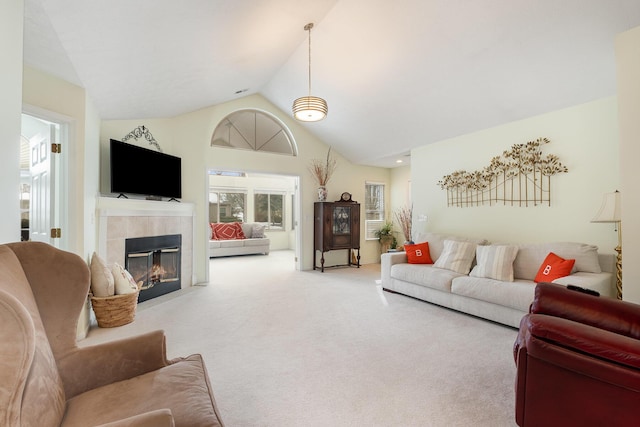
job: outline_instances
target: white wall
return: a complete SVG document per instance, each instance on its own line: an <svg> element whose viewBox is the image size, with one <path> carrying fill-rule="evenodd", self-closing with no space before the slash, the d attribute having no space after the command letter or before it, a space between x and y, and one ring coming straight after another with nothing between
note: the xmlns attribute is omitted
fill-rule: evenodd
<svg viewBox="0 0 640 427"><path fill-rule="evenodd" d="M607 98L451 139L422 147L412 151L412 170L411 174L414 211L414 217L427 214L428 222L417 224L416 231L439 231L484 238L494 242L521 242L574 241L598 245L602 253L613 253L617 242L617 235L612 224L589 223L600 207L603 194L620 188L618 157L618 138L617 105L615 98ZM551 206L523 207L501 206L464 207L447 207L446 192L436 184L443 176L458 170L474 171L488 165L492 157L500 155L514 144L535 140L540 137L548 137L552 142L543 146L543 154L556 154L570 172L552 177Z"/></svg>
<svg viewBox="0 0 640 427"><path fill-rule="evenodd" d="M24 19L23 12L24 5L22 0L3 1L0 7L0 50L2 57L2 64L0 71L0 139L2 146L2 156L0 156L0 191L3 196L3 205L0 211L0 243L6 243L20 240L20 227L19 186L20 175L19 164L19 156L22 102L23 23Z"/></svg>
<svg viewBox="0 0 640 427"><path fill-rule="evenodd" d="M250 170L255 172L276 173L300 177L301 197L302 268L307 270L312 268L313 243L313 204L317 199L317 187L307 168L311 158L325 159L328 148L326 144L315 137L302 125L294 120L289 113L280 110L260 95L254 95L168 119L151 119L102 122L101 135L101 154L105 155L109 138L120 139L136 126L146 125L166 153L179 156L183 159L183 183L183 200L196 203L196 222L195 245L197 257L195 273L198 281L204 280L208 262L206 257L208 206L206 172L211 169L234 170ZM271 153L257 153L252 151L236 150L210 146L210 138L215 128L221 120L231 113L245 107L266 111L274 115L290 129L298 148L298 156L294 157ZM364 199L364 187L366 181L390 183L390 173L388 169L353 165L333 150L338 162L337 171L328 185L328 200L338 200L342 192L347 191L353 194L353 199L362 203ZM379 253L378 241L364 241L364 221L361 226L361 263L378 263ZM107 178L103 169L101 176L104 184ZM336 251L336 256L345 256ZM102 159L102 169L106 167ZM308 127L313 130L313 123Z"/></svg>
<svg viewBox="0 0 640 427"><path fill-rule="evenodd" d="M87 95L86 97L85 131L84 164L86 172L84 175L84 185L80 186L83 193L83 221L86 226L84 227L83 240L84 253L88 256L97 248L97 232L96 205L99 186L99 182L100 146L99 142L101 121L92 101Z"/></svg>
<svg viewBox="0 0 640 427"><path fill-rule="evenodd" d="M399 225L395 217L395 212L399 209L412 206L411 183L411 166L403 166L391 169L390 202L388 208L390 213L386 216L394 223L394 233L399 245L402 245L404 238ZM416 214L411 225L414 230L418 227Z"/></svg>
<svg viewBox="0 0 640 427"><path fill-rule="evenodd" d="M620 130L620 157L622 205L623 243L623 299L640 304L640 262L640 231L640 194L638 190L640 159L640 26L618 36L616 40L616 50L619 118Z"/></svg>

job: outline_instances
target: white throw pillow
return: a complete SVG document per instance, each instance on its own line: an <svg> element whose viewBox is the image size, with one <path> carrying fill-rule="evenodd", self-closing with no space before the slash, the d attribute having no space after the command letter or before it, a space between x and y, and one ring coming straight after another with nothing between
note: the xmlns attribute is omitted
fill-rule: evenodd
<svg viewBox="0 0 640 427"><path fill-rule="evenodd" d="M475 277L488 278L503 281L514 282L513 263L518 251L518 247L513 245L491 245L489 246L477 246L476 253L477 264L469 275Z"/></svg>
<svg viewBox="0 0 640 427"><path fill-rule="evenodd" d="M429 242L429 247L430 255L433 260L435 260L440 257L444 250L444 240L451 240L469 242L478 245L485 245L489 242L485 239L461 237L447 234L432 232L424 232L418 233L414 241L417 242Z"/></svg>
<svg viewBox="0 0 640 427"><path fill-rule="evenodd" d="M99 297L106 297L114 295L114 278L112 272L107 266L104 260L95 252L93 252L90 265L91 277L91 291L94 296Z"/></svg>
<svg viewBox="0 0 640 427"><path fill-rule="evenodd" d="M475 255L476 244L470 242L466 242L450 240L445 240L443 251L434 264L434 267L446 269L462 274L468 274Z"/></svg>
<svg viewBox="0 0 640 427"><path fill-rule="evenodd" d="M115 287L115 294L118 295L133 293L137 291L138 289L136 284L130 273L120 265L118 263L114 263L112 271L114 277Z"/></svg>
<svg viewBox="0 0 640 427"><path fill-rule="evenodd" d="M265 236L264 232L265 228L265 226L261 224L253 224L252 229L251 238L264 238Z"/></svg>
<svg viewBox="0 0 640 427"><path fill-rule="evenodd" d="M541 264L549 253L552 252L565 259L576 259L572 273L579 272L599 273L602 271L599 263L598 252L598 247L593 245L571 242L548 242L550 243L528 244L520 244L518 254L514 262L514 278L519 279L534 280Z"/></svg>

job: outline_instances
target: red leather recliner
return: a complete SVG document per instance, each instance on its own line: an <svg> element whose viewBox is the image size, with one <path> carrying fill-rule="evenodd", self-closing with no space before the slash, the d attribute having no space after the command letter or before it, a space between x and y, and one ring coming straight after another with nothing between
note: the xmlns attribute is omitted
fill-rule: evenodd
<svg viewBox="0 0 640 427"><path fill-rule="evenodd" d="M518 426L627 426L640 425L640 306L610 298L590 295L555 284L539 283L536 288L534 300L530 308L530 313L523 317L514 347L514 356L517 368L515 391L515 415Z"/></svg>

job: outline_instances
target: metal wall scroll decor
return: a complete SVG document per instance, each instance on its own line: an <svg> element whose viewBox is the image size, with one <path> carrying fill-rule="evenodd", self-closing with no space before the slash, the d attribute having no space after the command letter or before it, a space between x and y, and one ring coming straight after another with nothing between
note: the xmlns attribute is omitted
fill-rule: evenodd
<svg viewBox="0 0 640 427"><path fill-rule="evenodd" d="M159 144L155 139L149 130L143 125L137 127L130 132L122 138L122 142L126 142L127 140L132 138L137 141L139 138L143 137L160 152L163 152Z"/></svg>
<svg viewBox="0 0 640 427"><path fill-rule="evenodd" d="M502 156L497 156L492 158L489 165L480 170L469 172L460 170L444 176L437 184L447 192L447 206L464 207L499 204L522 207L535 206L546 204L551 206L551 177L559 173L568 173L567 167L562 164L557 156L550 154L543 156L541 146L550 142L548 138L539 138L524 144L514 144L510 150L503 152Z"/></svg>

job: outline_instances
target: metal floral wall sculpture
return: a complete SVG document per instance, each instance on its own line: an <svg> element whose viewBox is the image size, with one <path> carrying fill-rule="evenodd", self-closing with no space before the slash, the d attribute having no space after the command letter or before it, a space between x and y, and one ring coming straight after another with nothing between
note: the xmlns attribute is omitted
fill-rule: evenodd
<svg viewBox="0 0 640 427"><path fill-rule="evenodd" d="M144 137L149 143L151 145L155 146L159 152L163 152L159 144L155 139L149 130L143 125L137 127L130 132L122 138L122 142L126 142L127 140L132 138L137 141L139 138Z"/></svg>
<svg viewBox="0 0 640 427"><path fill-rule="evenodd" d="M524 207L546 204L550 206L551 202L551 177L559 173L568 173L567 167L562 164L557 156L551 154L543 156L541 146L550 142L548 138L540 138L523 144L514 144L509 151L504 151L502 155L492 158L489 165L478 171L469 172L462 170L456 171L449 175L444 176L438 184L442 189L447 191L447 206L464 207L499 204Z"/></svg>

